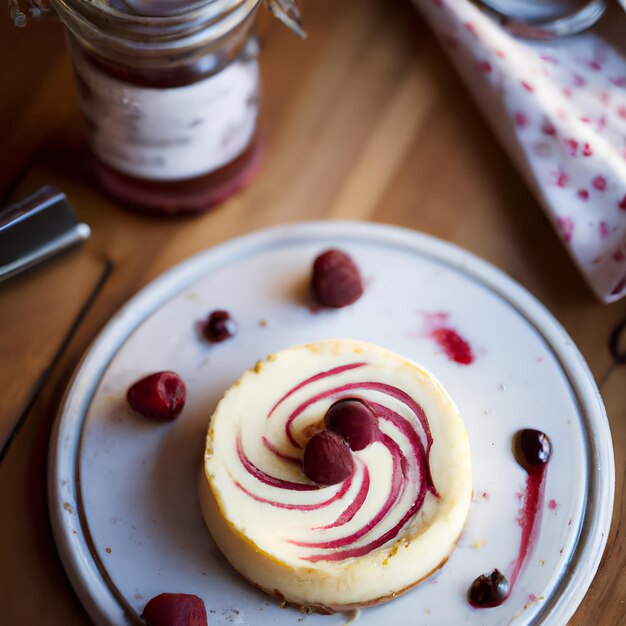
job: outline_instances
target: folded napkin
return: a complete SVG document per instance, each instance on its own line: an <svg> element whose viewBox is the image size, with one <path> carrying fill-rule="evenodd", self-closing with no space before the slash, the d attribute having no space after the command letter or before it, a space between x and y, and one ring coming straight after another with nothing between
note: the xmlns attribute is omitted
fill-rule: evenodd
<svg viewBox="0 0 626 626"><path fill-rule="evenodd" d="M626 15L616 5L591 32L568 38L534 42L515 38L467 0L413 0L430 24L499 138L550 219L592 290L604 302L612 302L626 295L626 52Z"/></svg>

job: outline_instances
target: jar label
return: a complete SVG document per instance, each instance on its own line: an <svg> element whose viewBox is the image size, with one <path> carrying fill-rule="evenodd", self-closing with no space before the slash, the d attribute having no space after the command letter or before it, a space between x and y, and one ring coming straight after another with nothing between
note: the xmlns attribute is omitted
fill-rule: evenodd
<svg viewBox="0 0 626 626"><path fill-rule="evenodd" d="M89 143L93 151L102 161L121 172L144 179L157 180L179 180L207 174L232 161L247 148L255 129L258 110L259 71L256 59L234 61L219 73L190 85L172 88L149 88L137 86L112 78L82 58L74 58L81 94L81 107L89 126Z"/></svg>

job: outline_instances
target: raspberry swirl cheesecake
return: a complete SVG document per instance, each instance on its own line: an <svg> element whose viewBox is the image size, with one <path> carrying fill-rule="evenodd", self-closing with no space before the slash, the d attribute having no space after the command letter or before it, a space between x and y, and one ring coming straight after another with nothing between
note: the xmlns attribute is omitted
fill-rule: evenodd
<svg viewBox="0 0 626 626"><path fill-rule="evenodd" d="M423 368L383 348L352 340L327 340L282 350L245 373L226 393L211 418L200 485L201 508L209 530L227 559L245 578L268 593L305 610L328 612L357 608L384 602L411 588L445 563L463 530L471 499L471 464L467 434L456 406L438 381Z"/></svg>

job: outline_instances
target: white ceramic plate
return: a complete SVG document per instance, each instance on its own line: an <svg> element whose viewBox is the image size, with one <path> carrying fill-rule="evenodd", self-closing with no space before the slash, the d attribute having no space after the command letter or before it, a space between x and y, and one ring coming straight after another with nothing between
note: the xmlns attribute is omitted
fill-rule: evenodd
<svg viewBox="0 0 626 626"><path fill-rule="evenodd" d="M554 318L526 291L492 266L453 246L411 231L366 223L322 222L273 228L214 247L173 268L141 291L113 317L82 361L62 404L51 443L49 496L51 517L58 548L73 585L92 618L99 624L135 624L147 600L163 591L197 594L205 600L211 626L226 624L333 626L345 623L346 616L303 615L292 609L283 609L239 578L220 555L203 524L197 500L197 482L208 420L223 391L247 368L272 351L321 338L352 337L379 344L419 362L435 374L458 404L469 432L474 468L475 497L464 535L448 563L435 576L393 602L361 612L357 626L452 625L565 624L583 597L597 568L607 539L613 503L614 467L608 423L597 388L577 348ZM517 555L521 537L517 517L526 476L511 454L512 434L527 426L545 431L553 442L539 536L510 598L500 608L477 610L468 606L465 594L473 578L496 567L506 572ZM365 295L350 308L312 313L303 302L312 260L319 252L331 246L341 247L353 256L367 281ZM188 384L188 403L181 417L171 424L154 424L130 412L124 400L127 387L143 374L165 369L177 371ZM449 323L470 342L476 358L470 366L449 360L424 332L425 313L447 312ZM237 336L221 345L209 345L198 337L196 323L217 307L229 310L239 324Z"/></svg>

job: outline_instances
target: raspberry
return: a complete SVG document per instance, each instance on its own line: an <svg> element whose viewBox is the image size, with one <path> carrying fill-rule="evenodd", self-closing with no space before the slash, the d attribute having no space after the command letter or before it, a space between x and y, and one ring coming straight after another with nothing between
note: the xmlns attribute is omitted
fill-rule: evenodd
<svg viewBox="0 0 626 626"><path fill-rule="evenodd" d="M330 249L319 255L314 261L312 279L312 290L318 301L324 306L334 308L340 308L354 303L363 294L363 287L361 277L358 269L349 255L337 249Z"/></svg>
<svg viewBox="0 0 626 626"><path fill-rule="evenodd" d="M376 418L373 412L366 403L358 399L343 399L334 403L327 412L324 419L327 429L337 434L344 439L352 450L359 451L370 445L375 438Z"/></svg>
<svg viewBox="0 0 626 626"><path fill-rule="evenodd" d="M149 626L208 626L206 611L204 603L198 596L187 594L162 593L148 601L141 616Z"/></svg>
<svg viewBox="0 0 626 626"><path fill-rule="evenodd" d="M216 310L210 314L203 328L203 335L210 343L219 343L233 336L236 331L236 324L227 311L223 310Z"/></svg>
<svg viewBox="0 0 626 626"><path fill-rule="evenodd" d="M152 374L134 383L127 391L127 400L132 409L143 416L156 420L173 420L182 412L186 398L186 387L181 378L174 372L164 371Z"/></svg>
<svg viewBox="0 0 626 626"><path fill-rule="evenodd" d="M525 429L517 432L514 441L514 454L517 461L529 474L535 474L542 471L543 466L547 464L551 455L551 442L547 435L540 431L533 429Z"/></svg>
<svg viewBox="0 0 626 626"><path fill-rule="evenodd" d="M305 449L303 460L304 472L311 480L324 485L333 485L344 481L352 472L354 468L354 463L351 452L346 442L335 433L328 431L323 431L311 437Z"/></svg>
<svg viewBox="0 0 626 626"><path fill-rule="evenodd" d="M501 604L507 599L509 592L509 583L506 577L498 570L494 569L491 573L479 576L472 584L468 592L468 600L472 606L488 608L497 606Z"/></svg>

